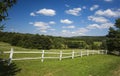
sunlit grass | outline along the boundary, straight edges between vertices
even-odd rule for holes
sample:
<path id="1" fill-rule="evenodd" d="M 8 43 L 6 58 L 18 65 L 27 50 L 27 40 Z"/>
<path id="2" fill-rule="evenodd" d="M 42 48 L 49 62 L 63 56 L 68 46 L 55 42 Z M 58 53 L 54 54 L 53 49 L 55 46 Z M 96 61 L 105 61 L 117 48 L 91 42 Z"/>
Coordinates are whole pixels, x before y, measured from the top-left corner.
<path id="1" fill-rule="evenodd" d="M 25 76 L 27 75 L 32 76 L 113 76 L 112 72 L 120 63 L 120 58 L 115 56 L 105 55 L 96 55 L 92 56 L 86 57 L 88 56 L 86 56 L 82 58 L 68 59 L 63 59 L 62 61 L 56 60 L 46 60 L 42 63 L 40 60 L 36 60 L 20 61 L 15 61 L 16 64 L 18 64 L 18 66 L 22 68 L 22 71 L 16 75 L 18 76 L 22 76 L 20 75 Z"/>
<path id="2" fill-rule="evenodd" d="M 91 56 L 77 57 L 73 59 L 71 58 L 66 59 L 62 59 L 61 61 L 58 59 L 44 59 L 44 63 L 43 61 L 42 63 L 40 59 L 36 60 L 28 60 L 16 61 L 12 61 L 16 63 L 18 67 L 22 69 L 21 72 L 17 73 L 17 75 L 15 76 L 117 76 L 115 75 L 114 74 L 114 70 L 116 70 L 119 66 L 120 68 L 120 57 L 116 56 L 108 55 L 89 55 Z M 10 45 L 6 43 L 0 42 L 0 50 L 9 51 L 11 47 L 15 48 L 14 49 L 14 51 L 34 51 L 39 52 L 43 50 L 31 49 L 27 49 L 19 47 L 12 46 Z M 41 58 L 41 54 L 15 54 L 14 53 L 13 58 L 30 57 L 36 57 L 40 56 Z M 46 50 L 44 51 L 55 52 L 60 52 L 62 50 L 64 52 L 72 52 L 73 50 L 77 50 L 74 52 L 79 52 L 80 50 L 81 49 L 54 49 L 50 50 Z M 5 58 L 9 58 L 9 54 L 2 54 L 0 57 Z M 51 56 L 56 56 L 56 55 L 51 54 Z M 47 55 L 45 56 L 50 56 L 50 55 L 45 54 Z M 86 50 L 81 50 L 83 51 L 85 51 Z"/>

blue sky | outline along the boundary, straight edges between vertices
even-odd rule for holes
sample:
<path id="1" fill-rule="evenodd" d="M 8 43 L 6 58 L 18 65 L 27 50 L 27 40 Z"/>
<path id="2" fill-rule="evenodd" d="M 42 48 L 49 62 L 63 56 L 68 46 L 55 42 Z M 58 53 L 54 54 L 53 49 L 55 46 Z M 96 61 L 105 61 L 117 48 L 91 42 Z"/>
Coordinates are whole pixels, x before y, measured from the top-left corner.
<path id="1" fill-rule="evenodd" d="M 8 11 L 10 19 L 4 22 L 5 24 L 6 22 L 6 27 L 4 31 L 15 32 L 25 33 L 40 34 L 56 36 L 70 37 L 73 36 L 102 36 L 107 34 L 108 32 L 109 27 L 113 27 L 115 20 L 116 19 L 120 17 L 120 0 L 18 0 L 17 4 L 13 7 Z"/>

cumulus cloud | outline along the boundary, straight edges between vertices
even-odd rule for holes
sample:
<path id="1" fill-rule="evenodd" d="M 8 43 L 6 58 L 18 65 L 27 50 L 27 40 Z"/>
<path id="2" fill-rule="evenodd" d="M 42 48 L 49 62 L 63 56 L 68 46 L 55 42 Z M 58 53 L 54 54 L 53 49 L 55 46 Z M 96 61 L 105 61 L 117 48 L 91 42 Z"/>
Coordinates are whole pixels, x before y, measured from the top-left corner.
<path id="1" fill-rule="evenodd" d="M 66 19 L 62 20 L 64 19 L 60 20 L 61 23 L 68 24 L 72 24 L 74 22 L 69 20 L 70 19 Z"/>
<path id="2" fill-rule="evenodd" d="M 70 26 L 64 26 L 61 28 L 65 28 L 72 29 L 76 27 L 72 25 Z"/>
<path id="3" fill-rule="evenodd" d="M 35 21 L 34 26 L 38 27 L 41 31 L 45 31 L 49 28 L 51 27 L 46 23 L 44 22 L 36 22 Z"/>
<path id="4" fill-rule="evenodd" d="M 94 29 L 99 28 L 101 27 L 97 24 L 91 24 L 86 27 L 89 29 Z"/>
<path id="5" fill-rule="evenodd" d="M 105 23 L 100 25 L 102 26 L 100 28 L 104 29 L 107 28 L 114 27 L 114 24 L 112 23 Z"/>
<path id="6" fill-rule="evenodd" d="M 77 33 L 85 33 L 89 31 L 87 28 L 79 28 L 79 30 L 77 30 Z"/>
<path id="7" fill-rule="evenodd" d="M 56 24 L 54 21 L 50 21 L 49 24 L 53 25 Z"/>
<path id="8" fill-rule="evenodd" d="M 89 9 L 92 11 L 100 7 L 98 6 L 100 5 L 94 5 Z"/>
<path id="9" fill-rule="evenodd" d="M 68 33 L 70 31 L 66 30 L 62 30 L 62 33 Z"/>
<path id="10" fill-rule="evenodd" d="M 90 16 L 88 16 L 88 20 L 89 20 L 100 23 L 107 23 L 108 21 L 106 18 L 102 17 Z"/>
<path id="11" fill-rule="evenodd" d="M 74 15 L 75 16 L 79 16 L 80 15 L 80 11 L 83 9 L 79 8 L 74 8 L 72 9 L 71 9 L 64 11 L 68 14 Z"/>
<path id="12" fill-rule="evenodd" d="M 35 13 L 40 14 L 47 16 L 52 16 L 56 15 L 56 11 L 52 9 L 48 9 L 45 8 L 41 9 Z"/>
<path id="13" fill-rule="evenodd" d="M 120 10 L 118 10 L 114 11 L 110 9 L 106 9 L 108 10 L 99 10 L 94 13 L 97 15 L 110 17 L 116 17 L 120 16 Z"/>
<path id="14" fill-rule="evenodd" d="M 29 22 L 29 24 L 31 24 L 36 27 L 37 27 L 37 31 L 38 30 L 41 32 L 46 33 L 48 30 L 53 31 L 56 29 L 51 28 L 49 24 L 54 24 L 49 22 L 47 23 L 48 22 L 44 22 L 38 21 L 40 22 Z"/>
<path id="15" fill-rule="evenodd" d="M 104 23 L 102 24 L 91 24 L 86 27 L 88 29 L 104 29 L 108 28 L 113 27 L 114 24 L 112 23 Z"/>
<path id="16" fill-rule="evenodd" d="M 36 16 L 36 15 L 33 11 L 32 13 L 31 11 L 30 16 Z"/>
<path id="17" fill-rule="evenodd" d="M 66 30 L 62 30 L 62 35 L 64 36 L 68 36 L 66 37 L 70 36 L 68 37 L 75 36 L 80 36 L 85 35 L 85 33 L 89 31 L 87 28 L 78 28 L 78 29 L 74 31 Z"/>
<path id="18" fill-rule="evenodd" d="M 113 1 L 111 0 L 105 0 L 103 1 L 109 2 Z"/>
<path id="19" fill-rule="evenodd" d="M 62 30 L 62 36 L 68 36 L 66 37 L 70 36 L 68 37 L 73 36 L 81 36 L 86 35 L 86 33 L 94 29 L 108 29 L 110 27 L 115 27 L 113 26 L 114 24 L 109 22 L 107 23 L 95 24 L 91 24 L 86 27 L 82 28 L 78 28 L 75 30 Z"/>

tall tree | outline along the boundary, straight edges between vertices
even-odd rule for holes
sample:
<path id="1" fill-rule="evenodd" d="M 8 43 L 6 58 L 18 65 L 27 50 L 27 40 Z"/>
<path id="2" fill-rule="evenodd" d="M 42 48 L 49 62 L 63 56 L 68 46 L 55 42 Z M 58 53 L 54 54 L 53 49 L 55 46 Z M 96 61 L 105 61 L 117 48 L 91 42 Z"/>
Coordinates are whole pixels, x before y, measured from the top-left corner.
<path id="1" fill-rule="evenodd" d="M 12 7 L 16 2 L 16 0 L 0 0 L 0 31 L 2 31 L 4 27 L 4 24 L 2 24 L 2 21 L 6 20 L 8 16 L 8 9 Z"/>
<path id="2" fill-rule="evenodd" d="M 107 42 L 107 46 L 109 53 L 110 53 L 114 51 L 118 51 L 120 56 L 120 19 L 119 17 L 116 21 L 114 26 L 116 27 L 112 28 L 112 26 L 109 30 L 109 32 L 107 36 L 108 37 Z"/>

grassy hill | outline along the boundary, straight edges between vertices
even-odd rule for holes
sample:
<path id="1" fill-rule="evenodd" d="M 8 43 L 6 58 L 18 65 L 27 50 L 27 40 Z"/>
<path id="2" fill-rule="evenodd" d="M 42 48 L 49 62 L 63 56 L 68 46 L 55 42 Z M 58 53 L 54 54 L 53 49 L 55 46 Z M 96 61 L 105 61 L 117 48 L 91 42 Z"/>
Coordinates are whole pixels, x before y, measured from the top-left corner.
<path id="1" fill-rule="evenodd" d="M 30 60 L 16 61 L 12 61 L 22 70 L 15 75 L 18 76 L 120 76 L 120 57 L 111 55 L 93 55 L 89 56 L 79 57 L 73 59 L 69 58 L 71 59 L 64 59 L 61 61 L 54 59 L 56 60 L 48 59 L 43 62 L 40 61 L 42 60 Z M 15 47 L 5 43 L 1 42 L 0 43 L 0 51 L 6 51 L 10 50 L 10 46 L 11 47 L 15 48 L 16 51 L 33 51 L 37 49 L 26 49 L 18 47 Z M 38 49 L 37 51 L 39 51 Z"/>
<path id="2" fill-rule="evenodd" d="M 76 39 L 87 40 L 88 40 L 101 41 L 105 40 L 106 38 L 106 36 L 75 36 L 70 38 Z"/>

